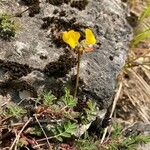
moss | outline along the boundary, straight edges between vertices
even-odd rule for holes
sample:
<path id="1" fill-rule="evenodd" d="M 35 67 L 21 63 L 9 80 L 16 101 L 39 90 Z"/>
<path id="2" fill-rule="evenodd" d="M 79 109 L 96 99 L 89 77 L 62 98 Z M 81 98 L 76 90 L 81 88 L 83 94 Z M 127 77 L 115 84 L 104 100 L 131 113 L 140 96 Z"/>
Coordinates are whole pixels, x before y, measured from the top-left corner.
<path id="1" fill-rule="evenodd" d="M 10 15 L 6 14 L 1 14 L 0 17 L 0 38 L 4 39 L 5 40 L 9 40 L 14 37 L 15 37 L 17 28 L 17 25 L 15 21 Z"/>

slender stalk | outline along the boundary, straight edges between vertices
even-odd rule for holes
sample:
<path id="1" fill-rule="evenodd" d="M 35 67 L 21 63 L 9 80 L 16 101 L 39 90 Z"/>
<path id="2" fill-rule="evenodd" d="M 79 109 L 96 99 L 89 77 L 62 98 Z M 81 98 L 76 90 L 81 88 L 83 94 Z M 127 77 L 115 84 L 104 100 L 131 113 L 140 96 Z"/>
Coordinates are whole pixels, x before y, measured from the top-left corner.
<path id="1" fill-rule="evenodd" d="M 77 69 L 76 81 L 74 95 L 74 99 L 76 97 L 77 93 L 78 86 L 79 82 L 80 70 L 80 62 L 81 56 L 81 52 L 79 50 L 78 54 L 78 58 Z"/>
<path id="2" fill-rule="evenodd" d="M 13 150 L 14 147 L 16 143 L 18 143 L 20 137 L 23 131 L 30 122 L 32 120 L 31 116 L 29 119 L 24 125 L 16 137 L 11 146 L 9 149 L 9 150 Z"/>
<path id="3" fill-rule="evenodd" d="M 116 107 L 117 102 L 119 98 L 120 94 L 122 90 L 122 80 L 119 84 L 119 87 L 115 96 L 111 110 L 111 112 L 109 118 L 112 118 L 114 112 Z M 109 128 L 110 127 L 106 127 L 105 129 L 100 143 L 102 144 L 104 142 L 107 132 Z"/>
<path id="4" fill-rule="evenodd" d="M 52 150 L 51 145 L 49 142 L 48 138 L 45 131 L 44 130 L 38 119 L 36 115 L 34 115 L 35 118 L 41 129 L 43 133 L 46 138 L 47 144 L 48 142 L 49 150 Z"/>

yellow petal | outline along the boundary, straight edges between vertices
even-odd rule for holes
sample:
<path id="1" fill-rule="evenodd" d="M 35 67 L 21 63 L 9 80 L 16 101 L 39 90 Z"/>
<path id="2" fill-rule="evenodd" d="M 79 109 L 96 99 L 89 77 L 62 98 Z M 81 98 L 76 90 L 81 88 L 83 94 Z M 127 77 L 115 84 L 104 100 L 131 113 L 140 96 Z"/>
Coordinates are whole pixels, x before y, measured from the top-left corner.
<path id="1" fill-rule="evenodd" d="M 90 45 L 90 44 L 94 45 L 96 43 L 96 39 L 93 33 L 90 29 L 85 29 L 85 44 Z"/>
<path id="2" fill-rule="evenodd" d="M 64 42 L 68 43 L 66 42 L 69 40 L 69 36 L 68 32 L 64 32 L 62 37 Z"/>
<path id="3" fill-rule="evenodd" d="M 80 33 L 73 30 L 69 30 L 71 31 L 65 32 L 63 33 L 63 37 L 62 38 L 64 42 L 70 45 L 70 47 L 75 48 L 77 46 L 79 38 L 80 38 Z"/>
<path id="4" fill-rule="evenodd" d="M 80 33 L 78 32 L 74 32 L 74 39 L 77 43 L 78 42 L 80 37 Z"/>
<path id="5" fill-rule="evenodd" d="M 75 42 L 71 37 L 68 41 L 68 45 L 69 44 L 71 48 L 75 48 L 77 44 L 77 42 Z"/>

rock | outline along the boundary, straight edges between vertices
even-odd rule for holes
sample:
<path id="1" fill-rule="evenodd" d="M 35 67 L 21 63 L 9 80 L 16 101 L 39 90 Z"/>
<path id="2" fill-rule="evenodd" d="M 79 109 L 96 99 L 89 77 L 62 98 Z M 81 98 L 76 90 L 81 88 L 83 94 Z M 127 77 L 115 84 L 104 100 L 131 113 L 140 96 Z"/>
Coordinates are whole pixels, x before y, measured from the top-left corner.
<path id="1" fill-rule="evenodd" d="M 11 96 L 8 94 L 5 96 L 0 95 L 0 107 L 1 105 L 0 109 L 0 113 L 2 113 L 2 109 L 6 104 L 7 106 L 7 102 L 8 104 L 11 100 Z"/>
<path id="2" fill-rule="evenodd" d="M 24 90 L 25 91 L 19 91 L 19 96 L 22 100 L 26 99 L 30 97 L 30 93 L 29 92 Z"/>
<path id="3" fill-rule="evenodd" d="M 73 77 L 76 73 L 75 67 L 76 65 L 76 59 L 69 52 L 69 48 L 58 36 L 60 32 L 72 29 L 82 32 L 86 28 L 91 28 L 96 36 L 97 42 L 92 53 L 87 53 L 82 56 L 81 67 L 79 95 L 84 95 L 87 99 L 91 99 L 97 101 L 101 109 L 106 109 L 110 106 L 116 83 L 116 77 L 124 64 L 131 36 L 131 29 L 126 20 L 126 14 L 127 12 L 122 3 L 121 0 L 112 0 L 111 2 L 108 0 L 85 0 L 77 1 L 75 0 L 61 1 L 54 3 L 50 0 L 46 2 L 43 0 L 34 4 L 34 9 L 33 11 L 33 4 L 27 3 L 29 4 L 23 3 L 23 0 L 18 2 L 10 0 L 6 2 L 0 2 L 0 11 L 7 13 L 15 14 L 29 7 L 28 11 L 24 12 L 20 18 L 14 18 L 22 26 L 15 32 L 17 33 L 14 39 L 7 41 L 0 39 L 0 74 L 2 73 L 3 79 L 1 76 L 0 87 L 0 91 L 9 90 L 17 92 L 27 90 L 33 94 L 33 96 L 37 96 L 43 89 L 51 89 L 56 96 L 61 96 L 61 90 Z"/>
<path id="4" fill-rule="evenodd" d="M 150 123 L 144 123 L 139 121 L 139 122 L 134 123 L 132 126 L 126 127 L 126 131 L 125 129 L 124 134 L 126 137 L 130 136 L 134 136 L 135 134 L 135 136 L 140 134 L 145 135 L 150 135 Z"/>

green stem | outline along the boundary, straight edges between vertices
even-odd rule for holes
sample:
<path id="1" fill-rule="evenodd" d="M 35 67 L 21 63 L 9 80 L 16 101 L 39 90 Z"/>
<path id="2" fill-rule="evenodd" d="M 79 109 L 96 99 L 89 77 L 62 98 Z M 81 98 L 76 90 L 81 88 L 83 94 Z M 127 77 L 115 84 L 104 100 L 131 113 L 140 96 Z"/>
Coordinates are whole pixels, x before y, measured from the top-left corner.
<path id="1" fill-rule="evenodd" d="M 78 52 L 78 57 L 77 70 L 76 81 L 74 95 L 74 99 L 76 97 L 77 93 L 78 86 L 79 82 L 80 68 L 80 64 L 81 54 L 82 53 Z"/>

